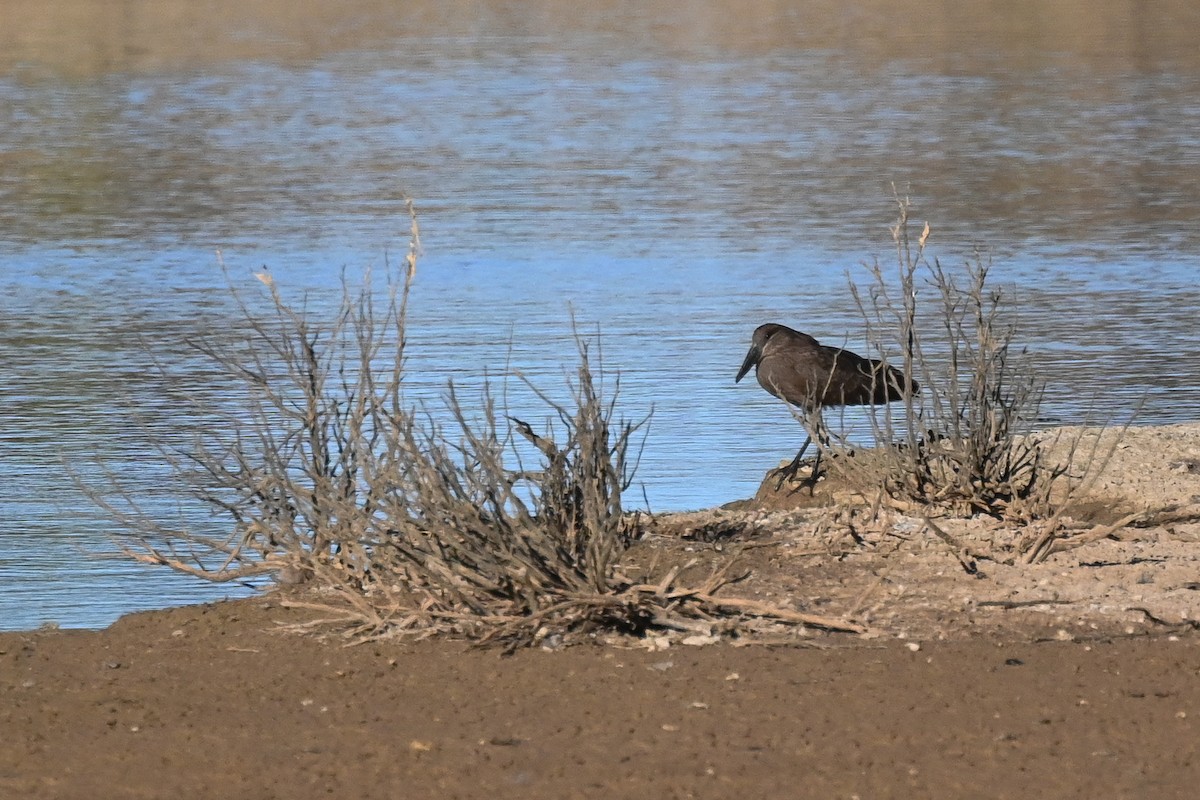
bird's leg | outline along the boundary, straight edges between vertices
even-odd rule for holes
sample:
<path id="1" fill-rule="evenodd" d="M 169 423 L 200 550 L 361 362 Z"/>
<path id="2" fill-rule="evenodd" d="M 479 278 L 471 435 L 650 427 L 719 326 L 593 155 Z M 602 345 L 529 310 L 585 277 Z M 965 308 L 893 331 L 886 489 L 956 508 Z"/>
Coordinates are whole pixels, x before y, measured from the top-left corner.
<path id="1" fill-rule="evenodd" d="M 817 454 L 809 478 L 804 482 L 810 487 L 810 493 L 815 493 L 815 488 L 820 478 L 820 467 L 823 454 L 830 445 L 830 439 L 828 430 L 824 425 L 819 406 L 812 412 L 811 420 L 816 438 L 816 443 Z M 810 434 L 810 442 L 812 439 L 812 434 Z"/>
<path id="2" fill-rule="evenodd" d="M 827 431 L 822 429 L 818 432 L 817 447 L 817 454 L 812 473 L 813 482 L 815 483 L 819 476 L 819 466 L 823 455 L 830 446 L 831 441 Z"/>
<path id="3" fill-rule="evenodd" d="M 802 462 L 803 456 L 812 442 L 811 436 L 807 436 L 805 441 L 796 456 L 790 464 L 780 470 L 778 474 L 779 476 L 776 487 L 776 492 L 781 488 L 785 480 L 793 478 L 797 473 Z"/>
<path id="4" fill-rule="evenodd" d="M 824 450 L 819 442 L 817 448 L 817 453 L 808 482 L 810 483 L 810 489 L 814 489 L 820 477 L 820 472 L 819 472 L 821 460 Z"/>

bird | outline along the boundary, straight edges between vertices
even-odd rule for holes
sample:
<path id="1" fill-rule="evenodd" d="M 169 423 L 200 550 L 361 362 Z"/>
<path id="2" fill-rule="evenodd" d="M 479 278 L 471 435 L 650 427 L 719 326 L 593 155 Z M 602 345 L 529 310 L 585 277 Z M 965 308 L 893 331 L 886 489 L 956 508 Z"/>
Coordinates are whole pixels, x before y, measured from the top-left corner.
<path id="1" fill-rule="evenodd" d="M 781 324 L 769 323 L 758 326 L 753 334 L 750 348 L 735 378 L 737 384 L 753 366 L 759 383 L 768 393 L 803 411 L 818 436 L 818 454 L 810 479 L 815 485 L 822 450 L 820 412 L 826 406 L 878 405 L 900 400 L 919 391 L 918 383 L 882 361 L 866 358 L 847 350 L 821 344 L 816 338 Z M 781 474 L 780 481 L 795 474 L 812 439 L 810 434 L 791 463 Z"/>

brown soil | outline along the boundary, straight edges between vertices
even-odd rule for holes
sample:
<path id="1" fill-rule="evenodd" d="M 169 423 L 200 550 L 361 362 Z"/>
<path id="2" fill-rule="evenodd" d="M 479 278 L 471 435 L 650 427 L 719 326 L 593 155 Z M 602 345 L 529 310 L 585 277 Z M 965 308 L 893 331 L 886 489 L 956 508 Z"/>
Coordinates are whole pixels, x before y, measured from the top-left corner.
<path id="1" fill-rule="evenodd" d="M 1200 778 L 1200 634 L 1200 523 L 1200 425 L 1129 431 L 1103 477 L 1072 507 L 1079 529 L 1098 539 L 1054 554 L 1043 564 L 1022 565 L 1015 544 L 1039 531 L 1005 529 L 987 520 L 938 520 L 939 537 L 918 517 L 890 511 L 876 516 L 792 494 L 794 502 L 660 518 L 629 558 L 628 570 L 650 573 L 677 563 L 699 579 L 734 553 L 752 575 L 724 592 L 865 625 L 863 636 L 765 626 L 752 639 L 693 647 L 707 637 L 684 634 L 503 654 L 450 641 L 379 641 L 346 648 L 341 640 L 285 633 L 280 627 L 306 618 L 277 597 L 133 615 L 100 632 L 41 631 L 0 635 L 0 798 L 548 797 L 1193 797 Z M 1145 511 L 1129 528 L 1110 525 L 1134 511 Z"/>

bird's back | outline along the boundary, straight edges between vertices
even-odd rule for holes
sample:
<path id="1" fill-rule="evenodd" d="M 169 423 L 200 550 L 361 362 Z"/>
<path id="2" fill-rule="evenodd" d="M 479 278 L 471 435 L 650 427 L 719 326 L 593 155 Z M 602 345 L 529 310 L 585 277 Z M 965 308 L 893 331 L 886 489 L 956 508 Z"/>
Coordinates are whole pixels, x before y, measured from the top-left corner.
<path id="1" fill-rule="evenodd" d="M 757 367 L 757 379 L 764 389 L 789 403 L 809 410 L 821 406 L 880 404 L 902 399 L 906 384 L 909 392 L 916 392 L 916 382 L 906 381 L 899 371 L 876 360 L 864 358 L 848 350 L 822 345 L 810 335 L 784 328 L 773 335 L 764 348 L 762 357 Z"/>

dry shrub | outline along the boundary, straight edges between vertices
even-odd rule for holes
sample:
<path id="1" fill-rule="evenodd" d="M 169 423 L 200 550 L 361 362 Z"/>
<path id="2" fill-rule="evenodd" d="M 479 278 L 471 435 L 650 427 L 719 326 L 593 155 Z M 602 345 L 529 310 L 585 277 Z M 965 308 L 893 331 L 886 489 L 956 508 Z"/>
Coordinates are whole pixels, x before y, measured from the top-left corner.
<path id="1" fill-rule="evenodd" d="M 709 634 L 731 631 L 743 617 L 769 617 L 789 623 L 852 630 L 853 625 L 714 594 L 729 581 L 727 563 L 698 587 L 676 586 L 677 567 L 646 584 L 622 576 L 618 561 L 638 534 L 639 516 L 626 513 L 622 500 L 634 477 L 639 434 L 650 415 L 634 422 L 616 418 L 616 391 L 603 398 L 585 337 L 576 335 L 578 363 L 565 405 L 534 388 L 550 414 L 544 431 L 501 413 L 489 384 L 482 386 L 478 407 L 469 408 L 451 382 L 441 409 L 409 402 L 404 395 L 407 307 L 417 262 L 418 232 L 414 215 L 409 253 L 400 274 L 388 270 L 383 293 L 373 288 L 370 274 L 357 288 L 344 281 L 340 308 L 327 321 L 288 301 L 269 275 L 258 275 L 267 292 L 249 301 L 234 289 L 245 337 L 220 333 L 190 344 L 238 388 L 231 399 L 193 409 L 210 421 L 192 444 L 179 452 L 148 431 L 183 489 L 230 521 L 229 535 L 213 536 L 164 524 L 113 476 L 104 490 L 89 492 L 127 528 L 117 543 L 128 556 L 218 582 L 265 575 L 309 589 L 288 602 L 329 612 L 317 624 L 336 622 L 359 641 L 389 632 L 454 634 L 521 644 L 598 628 L 636 633 L 656 626 Z"/>
<path id="2" fill-rule="evenodd" d="M 893 406 L 873 408 L 869 416 L 878 448 L 858 452 L 844 439 L 823 428 L 819 433 L 831 440 L 831 450 L 843 456 L 833 466 L 866 494 L 881 493 L 896 503 L 923 508 L 925 514 L 988 515 L 1021 523 L 1056 518 L 1086 475 L 1095 475 L 1111 452 L 1078 452 L 1082 438 L 1064 444 L 1033 433 L 1043 396 L 1043 384 L 1025 350 L 1016 347 L 1014 313 L 1003 292 L 988 285 L 990 261 L 981 253 L 954 271 L 926 257 L 929 224 L 914 238 L 909 227 L 909 200 L 898 198 L 899 216 L 892 230 L 896 251 L 896 277 L 890 280 L 879 262 L 870 265 L 871 282 L 864 288 L 851 281 L 851 290 L 868 328 L 868 340 L 874 354 L 920 382 L 921 390 Z M 1068 456 L 1058 461 L 1050 457 L 1051 445 Z"/>

